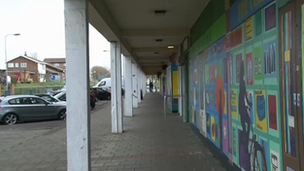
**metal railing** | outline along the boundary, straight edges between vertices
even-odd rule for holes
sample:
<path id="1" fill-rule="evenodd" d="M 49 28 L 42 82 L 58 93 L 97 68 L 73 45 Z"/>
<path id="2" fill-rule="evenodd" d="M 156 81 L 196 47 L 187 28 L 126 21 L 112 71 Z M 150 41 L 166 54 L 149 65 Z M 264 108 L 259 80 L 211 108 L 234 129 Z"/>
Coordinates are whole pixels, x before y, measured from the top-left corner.
<path id="1" fill-rule="evenodd" d="M 173 98 L 178 98 L 180 101 L 182 99 L 182 95 L 180 94 L 178 95 L 164 95 L 164 116 L 168 115 L 167 114 L 167 99 L 168 97 Z"/>

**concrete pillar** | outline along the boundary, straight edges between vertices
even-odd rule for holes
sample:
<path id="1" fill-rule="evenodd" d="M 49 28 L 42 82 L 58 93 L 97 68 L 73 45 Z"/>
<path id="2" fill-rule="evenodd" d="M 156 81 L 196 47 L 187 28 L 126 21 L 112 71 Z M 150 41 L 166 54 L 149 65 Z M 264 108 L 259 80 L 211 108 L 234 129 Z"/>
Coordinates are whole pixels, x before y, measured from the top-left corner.
<path id="1" fill-rule="evenodd" d="M 145 98 L 146 90 L 146 76 L 143 72 L 142 79 L 142 84 L 143 88 L 142 86 L 143 91 L 143 95 Z"/>
<path id="2" fill-rule="evenodd" d="M 67 118 L 66 122 L 67 132 L 67 171 L 90 171 L 91 169 L 90 124 L 90 115 L 89 76 L 89 72 L 88 27 L 88 0 L 64 0 L 65 31 L 66 53 L 66 86 L 68 87 L 66 91 L 67 97 Z"/>
<path id="3" fill-rule="evenodd" d="M 124 116 L 133 116 L 132 98 L 132 62 L 130 57 L 124 57 L 124 69 L 125 91 L 125 95 L 124 112 Z"/>
<path id="4" fill-rule="evenodd" d="M 141 85 L 142 79 L 141 79 L 142 77 L 141 78 L 141 74 L 142 76 L 141 71 L 139 66 L 137 66 L 138 80 L 138 103 L 141 103 L 141 96 L 140 91 L 142 87 Z"/>
<path id="5" fill-rule="evenodd" d="M 182 77 L 181 66 L 178 66 L 178 78 L 179 76 L 178 81 L 178 86 L 179 84 L 178 89 L 178 90 L 180 97 L 178 101 L 178 111 L 181 117 L 183 115 L 182 104 L 182 97 L 183 99 L 182 93 L 183 95 L 182 90 Z"/>
<path id="6" fill-rule="evenodd" d="M 110 42 L 111 63 L 111 107 L 112 133 L 122 133 L 123 131 L 123 126 L 122 107 L 122 89 L 121 91 L 122 85 L 121 87 L 122 83 L 121 62 L 121 46 L 120 42 Z"/>
<path id="7" fill-rule="evenodd" d="M 138 74 L 137 69 L 137 65 L 133 63 L 132 64 L 132 98 L 133 108 L 138 108 L 138 87 L 137 78 Z"/>

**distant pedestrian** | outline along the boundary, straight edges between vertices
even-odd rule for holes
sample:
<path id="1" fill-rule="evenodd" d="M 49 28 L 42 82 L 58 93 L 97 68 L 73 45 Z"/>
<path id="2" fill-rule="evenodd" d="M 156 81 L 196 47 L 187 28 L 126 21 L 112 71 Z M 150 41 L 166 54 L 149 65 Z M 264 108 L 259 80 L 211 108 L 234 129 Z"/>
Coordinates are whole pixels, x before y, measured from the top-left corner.
<path id="1" fill-rule="evenodd" d="M 153 84 L 151 80 L 149 84 L 150 92 L 153 92 Z"/>

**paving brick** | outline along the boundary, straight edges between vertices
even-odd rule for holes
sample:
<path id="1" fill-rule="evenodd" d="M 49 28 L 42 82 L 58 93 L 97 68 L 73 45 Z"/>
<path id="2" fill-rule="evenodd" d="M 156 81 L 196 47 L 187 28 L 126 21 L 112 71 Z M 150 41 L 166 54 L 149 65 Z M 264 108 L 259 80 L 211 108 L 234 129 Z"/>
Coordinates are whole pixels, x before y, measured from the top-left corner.
<path id="1" fill-rule="evenodd" d="M 183 123 L 180 117 L 175 114 L 168 114 L 166 118 L 163 115 L 163 100 L 159 95 L 148 93 L 140 105 L 138 109 L 134 109 L 134 117 L 124 117 L 124 128 L 125 132 L 122 134 L 111 134 L 111 107 L 110 102 L 106 102 L 102 107 L 92 112 L 91 117 L 91 126 L 92 170 L 95 171 L 154 171 L 199 171 L 207 169 L 211 171 L 224 171 L 219 162 L 202 143 L 197 136 L 193 133 L 188 124 Z M 56 121 L 41 123 L 32 123 L 18 124 L 9 129 L 5 126 L 1 126 L 0 133 L 0 144 L 4 144 L 0 148 L 0 170 L 3 171 L 53 171 L 66 170 L 67 162 L 66 155 L 66 133 L 65 122 Z M 44 124 L 45 129 L 38 128 L 40 124 Z M 47 127 L 55 127 L 51 129 Z"/>

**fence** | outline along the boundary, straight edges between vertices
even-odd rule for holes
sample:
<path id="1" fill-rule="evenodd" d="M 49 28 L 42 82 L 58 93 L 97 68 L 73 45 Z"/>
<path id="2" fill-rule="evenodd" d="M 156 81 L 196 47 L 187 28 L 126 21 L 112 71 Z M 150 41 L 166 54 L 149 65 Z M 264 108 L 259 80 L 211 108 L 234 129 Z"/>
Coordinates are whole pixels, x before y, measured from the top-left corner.
<path id="1" fill-rule="evenodd" d="M 15 92 L 14 90 L 15 95 L 23 95 L 28 94 L 32 95 L 37 94 L 41 94 L 56 90 L 60 89 L 64 86 L 47 86 L 43 87 L 31 87 L 27 88 L 23 87 L 15 88 Z"/>

